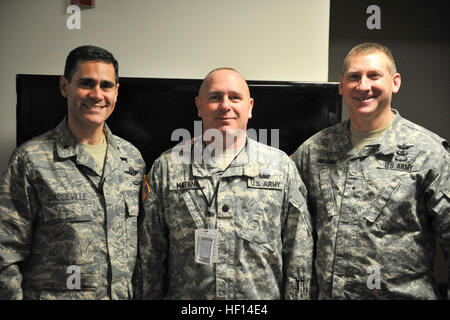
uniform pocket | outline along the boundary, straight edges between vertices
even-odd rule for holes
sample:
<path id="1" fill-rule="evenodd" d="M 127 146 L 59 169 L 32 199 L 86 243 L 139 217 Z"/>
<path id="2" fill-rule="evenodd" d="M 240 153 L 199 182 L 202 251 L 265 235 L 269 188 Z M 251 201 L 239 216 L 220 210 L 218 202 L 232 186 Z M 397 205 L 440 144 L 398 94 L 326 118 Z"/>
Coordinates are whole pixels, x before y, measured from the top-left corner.
<path id="1" fill-rule="evenodd" d="M 450 199 L 450 178 L 448 178 L 444 185 L 442 193 L 448 198 L 446 199 Z"/>
<path id="2" fill-rule="evenodd" d="M 51 203 L 44 204 L 39 213 L 42 220 L 36 232 L 34 243 L 34 256 L 40 256 L 40 261 L 52 261 L 59 264 L 80 264 L 89 263 L 94 261 L 93 250 L 96 241 L 92 225 L 94 205 L 93 201 L 75 201 L 77 202 Z"/>
<path id="3" fill-rule="evenodd" d="M 236 231 L 239 237 L 248 243 L 251 248 L 256 249 L 256 251 L 264 250 L 262 252 L 273 253 L 274 251 L 270 243 L 266 242 L 268 240 L 266 240 L 261 237 L 256 237 L 254 232 L 248 230 L 242 229 L 237 229 Z"/>
<path id="4" fill-rule="evenodd" d="M 93 219 L 93 214 L 94 206 L 93 201 L 85 201 L 81 202 L 71 202 L 52 204 L 52 203 L 43 205 L 40 212 L 42 219 L 42 228 L 46 237 L 56 240 L 68 240 L 72 239 L 74 241 L 79 238 L 91 237 L 92 228 L 91 227 L 91 222 Z"/>
<path id="5" fill-rule="evenodd" d="M 34 299 L 38 298 L 43 299 L 76 299 L 77 295 L 81 299 L 87 299 L 82 297 L 86 295 L 82 292 L 94 292 L 104 285 L 99 275 L 99 266 L 97 263 L 79 264 L 58 264 L 52 261 L 45 261 L 40 264 L 35 266 L 27 275 L 24 281 L 24 295 Z M 95 295 L 94 297 L 90 299 L 95 299 Z"/>
<path id="6" fill-rule="evenodd" d="M 93 220 L 94 201 L 90 200 L 84 201 L 76 201 L 52 202 L 44 204 L 41 211 L 42 221 L 46 223 L 61 221 L 72 221 L 85 222 Z"/>
<path id="7" fill-rule="evenodd" d="M 320 169 L 320 175 L 319 173 L 320 181 L 320 187 L 321 193 L 327 213 L 327 216 L 330 217 L 337 215 L 336 202 L 333 192 L 333 190 L 330 177 L 329 170 L 329 169 L 325 167 Z"/>
<path id="8" fill-rule="evenodd" d="M 246 195 L 236 194 L 234 199 L 231 199 L 229 206 L 233 206 L 232 215 L 234 219 L 236 231 L 239 237 L 248 242 L 251 247 L 258 250 L 263 250 L 272 254 L 275 250 L 274 245 L 280 237 L 281 223 L 281 213 L 283 201 L 283 197 L 284 183 L 275 177 L 268 179 L 249 178 L 247 184 L 247 190 L 242 194 Z"/>
<path id="9" fill-rule="evenodd" d="M 96 300 L 98 292 L 94 289 L 78 290 L 53 290 L 45 289 L 39 291 L 39 300 Z"/>
<path id="10" fill-rule="evenodd" d="M 139 213 L 139 195 L 136 191 L 133 196 L 127 197 L 125 197 L 125 201 L 127 218 L 130 217 L 137 217 Z"/>
<path id="11" fill-rule="evenodd" d="M 372 223 L 376 221 L 391 198 L 392 195 L 399 186 L 401 182 L 400 178 L 396 176 L 390 182 L 386 184 L 384 188 L 381 189 L 377 197 L 371 202 L 369 211 L 363 217 L 368 221 Z"/>
<path id="12" fill-rule="evenodd" d="M 135 196 L 125 198 L 126 213 L 125 220 L 126 229 L 127 249 L 127 256 L 132 259 L 128 261 L 133 261 L 137 255 L 137 232 L 138 234 L 137 226 L 137 222 L 139 211 L 139 195 L 137 192 Z M 129 267 L 132 268 L 132 266 Z"/>
<path id="13" fill-rule="evenodd" d="M 202 218 L 201 209 L 196 201 L 194 200 L 189 191 L 182 191 L 182 198 L 194 222 L 197 229 L 201 229 L 205 227 L 206 225 L 206 221 Z"/>
<path id="14" fill-rule="evenodd" d="M 292 199 L 288 202 L 293 206 L 293 208 L 294 206 L 301 216 L 301 221 L 305 228 L 307 232 L 308 236 L 311 236 L 313 231 L 313 228 L 311 219 L 308 213 L 308 216 L 306 211 L 302 209 L 302 204 L 299 204 L 298 201 L 295 201 Z"/>

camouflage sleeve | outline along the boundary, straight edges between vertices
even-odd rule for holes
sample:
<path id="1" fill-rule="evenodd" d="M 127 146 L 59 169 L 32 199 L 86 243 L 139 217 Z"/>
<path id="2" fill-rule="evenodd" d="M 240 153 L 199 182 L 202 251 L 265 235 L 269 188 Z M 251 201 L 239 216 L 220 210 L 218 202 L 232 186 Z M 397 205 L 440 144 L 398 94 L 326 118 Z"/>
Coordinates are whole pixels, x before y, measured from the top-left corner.
<path id="1" fill-rule="evenodd" d="M 302 144 L 292 155 L 291 158 L 293 162 L 294 160 L 295 166 L 296 166 L 298 171 L 300 174 L 301 176 L 302 170 L 302 166 L 301 157 L 303 146 Z"/>
<path id="2" fill-rule="evenodd" d="M 284 299 L 311 299 L 311 292 L 313 245 L 311 219 L 308 211 L 305 199 L 306 195 L 306 189 L 293 162 L 289 160 L 288 181 L 286 202 L 287 217 L 282 234 L 283 238 L 283 253 L 285 280 L 284 287 Z"/>
<path id="3" fill-rule="evenodd" d="M 6 168 L 2 173 L 0 179 L 0 299 L 23 299 L 21 265 L 26 259 L 30 251 L 31 243 L 32 223 L 34 215 L 33 211 L 37 210 L 37 199 L 34 193 L 33 189 L 28 180 L 28 168 L 24 159 L 16 149 L 11 157 Z"/>
<path id="4" fill-rule="evenodd" d="M 162 193 L 160 183 L 162 171 L 158 161 L 150 169 L 148 183 L 149 189 L 149 193 L 143 201 L 143 214 L 142 221 L 139 227 L 139 260 L 141 277 L 142 299 L 163 299 L 165 295 L 166 282 L 167 278 L 167 268 L 168 236 L 164 221 L 164 212 L 162 204 Z"/>
<path id="5" fill-rule="evenodd" d="M 438 174 L 436 179 L 432 182 L 428 188 L 427 193 L 431 195 L 428 204 L 429 210 L 436 215 L 435 226 L 437 236 L 437 240 L 443 252 L 447 264 L 448 274 L 448 299 L 450 299 L 450 220 L 450 170 L 449 151 L 444 156 L 444 163 L 442 167 L 442 171 Z"/>

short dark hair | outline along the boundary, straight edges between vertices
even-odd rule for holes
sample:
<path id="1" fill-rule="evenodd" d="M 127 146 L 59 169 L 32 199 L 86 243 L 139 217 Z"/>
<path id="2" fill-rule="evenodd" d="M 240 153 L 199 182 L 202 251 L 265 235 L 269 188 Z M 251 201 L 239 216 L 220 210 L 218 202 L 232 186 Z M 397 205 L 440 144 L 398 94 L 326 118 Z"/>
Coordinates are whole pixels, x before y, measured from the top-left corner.
<path id="1" fill-rule="evenodd" d="M 110 52 L 102 48 L 90 45 L 86 45 L 75 48 L 71 51 L 67 57 L 64 72 L 64 77 L 70 82 L 73 75 L 77 70 L 77 65 L 79 61 L 98 61 L 112 64 L 114 68 L 115 72 L 115 80 L 117 85 L 119 79 L 118 68 L 118 62 Z"/>
<path id="2" fill-rule="evenodd" d="M 347 70 L 348 66 L 348 61 L 352 55 L 362 54 L 365 55 L 376 53 L 383 53 L 388 59 L 388 63 L 387 67 L 392 76 L 397 72 L 397 70 L 394 58 L 389 48 L 383 45 L 376 43 L 361 43 L 352 48 L 348 53 L 344 60 L 342 68 L 342 77 Z"/>

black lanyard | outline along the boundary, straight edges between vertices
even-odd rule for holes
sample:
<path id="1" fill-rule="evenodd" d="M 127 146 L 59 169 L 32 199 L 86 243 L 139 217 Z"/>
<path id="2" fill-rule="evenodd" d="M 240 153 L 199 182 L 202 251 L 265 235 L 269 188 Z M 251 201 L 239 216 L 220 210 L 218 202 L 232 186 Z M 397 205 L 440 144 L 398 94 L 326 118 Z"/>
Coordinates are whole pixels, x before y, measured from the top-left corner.
<path id="1" fill-rule="evenodd" d="M 86 178 L 91 185 L 94 189 L 99 195 L 103 195 L 103 187 L 105 179 L 104 174 L 107 161 L 107 155 L 109 146 L 107 143 L 107 146 L 104 159 L 102 171 L 100 181 L 98 186 L 92 181 L 88 174 L 83 171 L 85 170 L 79 170 Z M 74 161 L 76 166 L 78 167 L 75 161 Z"/>
<path id="2" fill-rule="evenodd" d="M 200 188 L 201 191 L 206 201 L 207 205 L 207 217 L 208 217 L 212 216 L 211 207 L 214 201 L 217 197 L 218 190 L 220 183 L 221 179 L 220 179 L 223 174 L 243 151 L 247 146 L 247 140 L 246 143 L 243 148 L 239 151 L 233 159 L 223 171 L 219 178 L 218 182 L 217 183 L 212 197 L 210 201 L 203 190 L 203 188 Z M 196 184 L 200 186 L 196 176 L 194 176 L 193 171 L 193 161 L 192 157 L 194 144 L 191 148 L 191 173 L 195 180 Z"/>

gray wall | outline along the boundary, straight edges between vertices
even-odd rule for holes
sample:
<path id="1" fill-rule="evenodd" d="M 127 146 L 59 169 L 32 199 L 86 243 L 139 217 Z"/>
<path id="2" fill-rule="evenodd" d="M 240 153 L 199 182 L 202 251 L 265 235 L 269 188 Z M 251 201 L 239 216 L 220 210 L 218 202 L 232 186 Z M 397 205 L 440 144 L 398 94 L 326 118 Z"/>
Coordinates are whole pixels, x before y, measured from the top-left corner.
<path id="1" fill-rule="evenodd" d="M 68 0 L 16 0 L 12 1 L 0 0 L 0 38 L 1 44 L 0 57 L 1 65 L 0 82 L 0 168 L 4 167 L 15 145 L 16 117 L 15 75 L 19 73 L 46 74 L 62 74 L 66 56 L 71 49 L 83 44 L 92 44 L 104 47 L 112 51 L 119 61 L 121 76 L 137 77 L 190 78 L 203 78 L 209 70 L 219 66 L 231 66 L 236 68 L 249 80 L 327 81 L 328 67 L 329 0 L 311 1 L 307 0 L 285 1 L 281 6 L 278 0 L 234 0 L 220 1 L 198 0 L 97 0 L 95 8 L 81 10 L 81 30 L 68 30 L 66 26 Z"/>

